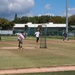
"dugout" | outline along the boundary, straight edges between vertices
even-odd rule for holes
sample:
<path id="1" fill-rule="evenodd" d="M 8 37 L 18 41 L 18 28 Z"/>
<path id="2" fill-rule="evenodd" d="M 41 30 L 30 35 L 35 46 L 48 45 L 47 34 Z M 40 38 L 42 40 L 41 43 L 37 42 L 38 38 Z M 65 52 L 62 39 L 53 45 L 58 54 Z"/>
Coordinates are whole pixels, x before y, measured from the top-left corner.
<path id="1" fill-rule="evenodd" d="M 63 29 L 64 30 L 67 28 L 63 27 L 47 27 L 47 28 L 46 32 L 47 30 L 47 36 L 58 36 L 56 35 L 62 36 Z"/>
<path id="2" fill-rule="evenodd" d="M 43 25 L 41 26 L 45 25 L 43 23 L 41 24 L 32 24 L 30 21 L 29 23 L 23 24 L 15 24 L 13 30 L 14 34 L 19 33 L 22 31 L 23 31 L 29 35 L 30 36 L 34 36 L 34 34 L 38 26 L 39 25 Z M 52 22 L 50 23 L 45 23 L 46 27 L 47 25 L 46 30 L 46 35 L 49 36 L 53 36 L 57 35 L 61 36 L 64 29 L 65 31 L 66 29 L 66 24 L 53 24 Z M 24 27 L 25 27 L 26 24 L 28 27 L 29 28 L 25 31 Z"/>

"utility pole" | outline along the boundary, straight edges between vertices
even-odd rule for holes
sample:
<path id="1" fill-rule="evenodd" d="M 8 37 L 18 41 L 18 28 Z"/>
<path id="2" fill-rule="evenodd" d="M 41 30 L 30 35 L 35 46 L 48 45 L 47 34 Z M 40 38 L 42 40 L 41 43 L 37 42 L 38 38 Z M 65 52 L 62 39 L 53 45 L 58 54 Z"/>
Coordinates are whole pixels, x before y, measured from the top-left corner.
<path id="1" fill-rule="evenodd" d="M 69 39 L 68 34 L 68 0 L 66 0 L 66 29 L 67 37 L 67 41 Z"/>

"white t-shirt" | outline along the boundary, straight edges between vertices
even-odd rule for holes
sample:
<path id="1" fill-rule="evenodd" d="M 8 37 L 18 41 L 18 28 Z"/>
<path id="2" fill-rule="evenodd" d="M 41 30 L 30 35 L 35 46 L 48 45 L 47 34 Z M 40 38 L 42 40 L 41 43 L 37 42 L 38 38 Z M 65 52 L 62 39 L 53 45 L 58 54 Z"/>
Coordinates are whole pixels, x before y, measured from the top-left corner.
<path id="1" fill-rule="evenodd" d="M 24 37 L 21 33 L 18 35 L 18 39 L 24 39 Z"/>
<path id="2" fill-rule="evenodd" d="M 39 37 L 40 32 L 35 32 L 36 37 Z"/>

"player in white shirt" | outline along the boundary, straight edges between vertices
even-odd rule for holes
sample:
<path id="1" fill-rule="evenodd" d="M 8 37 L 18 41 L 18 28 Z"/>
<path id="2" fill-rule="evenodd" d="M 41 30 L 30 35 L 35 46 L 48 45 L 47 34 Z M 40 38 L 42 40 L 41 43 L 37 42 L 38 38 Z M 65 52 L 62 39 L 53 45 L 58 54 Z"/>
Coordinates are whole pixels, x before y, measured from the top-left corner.
<path id="1" fill-rule="evenodd" d="M 22 40 L 24 39 L 23 32 L 21 32 L 18 36 L 18 43 L 19 41 L 18 46 L 20 48 L 22 48 L 23 41 Z"/>
<path id="2" fill-rule="evenodd" d="M 39 37 L 40 33 L 38 29 L 35 33 L 36 37 L 36 42 L 40 41 L 39 40 Z"/>

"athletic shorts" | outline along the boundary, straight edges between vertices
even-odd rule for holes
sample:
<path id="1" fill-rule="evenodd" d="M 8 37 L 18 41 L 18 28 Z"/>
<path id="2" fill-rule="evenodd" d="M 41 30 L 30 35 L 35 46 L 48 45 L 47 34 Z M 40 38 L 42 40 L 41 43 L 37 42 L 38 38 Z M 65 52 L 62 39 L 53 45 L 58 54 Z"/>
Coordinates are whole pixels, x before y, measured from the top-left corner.
<path id="1" fill-rule="evenodd" d="M 23 44 L 22 39 L 18 39 L 19 43 Z"/>

